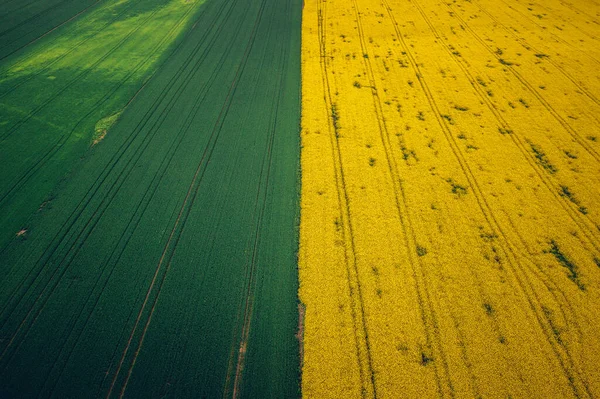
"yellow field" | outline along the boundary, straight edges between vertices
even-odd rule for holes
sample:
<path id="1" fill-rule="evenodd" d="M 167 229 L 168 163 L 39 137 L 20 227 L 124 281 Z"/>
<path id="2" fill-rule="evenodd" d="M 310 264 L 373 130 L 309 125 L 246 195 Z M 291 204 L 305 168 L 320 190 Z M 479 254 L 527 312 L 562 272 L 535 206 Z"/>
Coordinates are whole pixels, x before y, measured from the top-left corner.
<path id="1" fill-rule="evenodd" d="M 300 298 L 306 307 L 302 391 L 306 398 L 421 397 L 585 398 L 600 396 L 600 118 L 600 2 L 596 0 L 465 0 L 307 0 L 303 9 L 302 88 L 302 202 L 300 236 Z"/>

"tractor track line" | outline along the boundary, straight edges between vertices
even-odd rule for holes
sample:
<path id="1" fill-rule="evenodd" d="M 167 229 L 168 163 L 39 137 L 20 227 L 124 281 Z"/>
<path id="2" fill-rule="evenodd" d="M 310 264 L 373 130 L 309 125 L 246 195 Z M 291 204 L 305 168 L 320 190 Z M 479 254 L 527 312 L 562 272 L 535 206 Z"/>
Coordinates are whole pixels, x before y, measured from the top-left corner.
<path id="1" fill-rule="evenodd" d="M 326 47 L 327 26 L 325 22 L 327 7 L 325 0 L 317 0 L 319 37 L 320 37 L 320 60 L 324 93 L 324 100 L 329 121 L 328 126 L 334 164 L 336 187 L 341 222 L 343 226 L 342 231 L 342 238 L 345 243 L 344 248 L 344 262 L 346 271 L 351 313 L 354 326 L 353 330 L 355 341 L 355 346 L 361 386 L 361 390 L 372 397 L 376 398 L 376 389 L 373 384 L 374 376 L 369 349 L 366 319 L 364 312 L 364 304 L 356 260 L 354 235 L 349 206 L 350 199 L 346 187 L 345 177 L 342 160 L 342 156 L 338 141 L 338 127 L 332 109 L 335 104 L 332 96 L 327 63 L 328 57 Z"/>
<path id="2" fill-rule="evenodd" d="M 259 200 L 261 188 L 263 180 L 263 174 L 266 173 L 264 180 L 264 196 L 256 224 L 256 228 L 250 268 L 250 279 L 248 283 L 241 341 L 240 339 L 237 363 L 233 387 L 232 398 L 236 399 L 240 396 L 244 365 L 249 339 L 254 303 L 256 284 L 255 280 L 260 239 L 260 232 L 267 204 L 268 190 L 272 165 L 272 159 L 274 142 L 277 126 L 280 105 L 284 87 L 284 78 L 286 74 L 285 61 L 287 58 L 288 50 L 287 46 L 282 46 L 280 57 L 282 61 L 282 69 L 280 74 L 278 94 L 274 102 L 274 106 L 270 136 L 268 140 L 265 158 L 261 170 L 259 178 L 259 185 L 255 201 L 255 210 L 259 205 Z M 289 14 L 289 2 L 286 2 L 287 5 L 286 10 Z M 267 164 L 265 173 L 265 163 Z"/>

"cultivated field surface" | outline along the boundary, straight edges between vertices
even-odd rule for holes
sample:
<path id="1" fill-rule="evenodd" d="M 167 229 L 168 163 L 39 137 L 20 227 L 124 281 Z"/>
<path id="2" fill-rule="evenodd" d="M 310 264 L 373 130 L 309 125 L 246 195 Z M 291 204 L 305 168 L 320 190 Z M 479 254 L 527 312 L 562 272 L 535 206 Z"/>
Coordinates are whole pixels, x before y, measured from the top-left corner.
<path id="1" fill-rule="evenodd" d="M 600 0 L 0 0 L 0 398 L 340 398 L 600 398 Z"/>
<path id="2" fill-rule="evenodd" d="M 95 397 L 294 397 L 299 395 L 298 321 L 296 257 L 299 183 L 300 55 L 301 4 L 297 1 L 245 0 L 53 1 L 7 1 L 1 3 L 1 22 L 0 101 L 0 155 L 2 163 L 0 189 L 0 397 L 90 398 Z"/>
<path id="3" fill-rule="evenodd" d="M 5 166 L 0 177 L 0 249 L 14 236 L 14 230 L 22 228 L 29 215 L 40 207 L 60 180 L 89 148 L 102 140 L 110 127 L 119 117 L 127 104 L 154 71 L 161 60 L 169 54 L 174 41 L 186 27 L 199 7 L 199 2 L 185 3 L 181 0 L 137 1 L 105 1 L 88 9 L 76 19 L 48 33 L 19 52 L 0 60 L 0 155 Z M 1 43 L 12 43 L 10 35 L 0 35 Z M 15 14 L 8 12 L 7 19 Z"/>
<path id="4" fill-rule="evenodd" d="M 594 0 L 409 0 L 308 0 L 303 9 L 302 46 L 302 184 L 300 239 L 300 300 L 305 304 L 305 317 L 302 392 L 306 398 L 410 397 L 585 398 L 600 397 L 600 58 L 600 3 Z"/>

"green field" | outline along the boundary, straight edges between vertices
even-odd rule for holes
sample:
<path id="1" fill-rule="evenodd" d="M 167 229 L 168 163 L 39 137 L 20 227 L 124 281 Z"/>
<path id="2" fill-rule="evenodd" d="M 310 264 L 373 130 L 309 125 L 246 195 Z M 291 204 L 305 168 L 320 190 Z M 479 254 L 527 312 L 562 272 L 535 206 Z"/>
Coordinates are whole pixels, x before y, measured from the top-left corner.
<path id="1" fill-rule="evenodd" d="M 4 60 L 0 63 L 0 156 L 7 167 L 0 176 L 0 224 L 3 228 L 0 237 L 0 249 L 16 232 L 26 228 L 25 219 L 43 203 L 61 178 L 98 138 L 95 129 L 98 122 L 120 112 L 172 50 L 177 39 L 190 23 L 191 19 L 201 6 L 200 2 L 188 3 L 184 0 L 156 1 L 111 1 L 92 7 L 85 13 Z"/>
<path id="2" fill-rule="evenodd" d="M 48 13 L 47 30 L 55 29 L 0 61 L 0 152 L 3 162 L 0 184 L 0 385 L 0 397 L 141 397 L 294 397 L 299 395 L 297 272 L 296 268 L 300 98 L 300 0 L 113 1 L 77 3 L 78 12 L 65 1 L 33 0 L 29 9 L 8 0 L 0 18 L 13 21 L 18 14 L 26 27 L 38 10 L 64 7 L 68 12 Z M 0 36 L 7 54 L 23 44 L 10 36 Z"/>

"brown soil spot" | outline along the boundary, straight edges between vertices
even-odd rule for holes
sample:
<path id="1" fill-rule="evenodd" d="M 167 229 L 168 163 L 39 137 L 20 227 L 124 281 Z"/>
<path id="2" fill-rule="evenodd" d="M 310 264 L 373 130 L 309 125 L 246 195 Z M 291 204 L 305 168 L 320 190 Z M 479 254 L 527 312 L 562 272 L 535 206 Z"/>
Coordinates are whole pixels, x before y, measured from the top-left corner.
<path id="1" fill-rule="evenodd" d="M 304 344 L 303 340 L 304 336 L 304 331 L 305 309 L 305 305 L 299 302 L 298 307 L 298 312 L 299 316 L 298 323 L 298 330 L 296 336 L 299 342 L 299 349 L 300 367 L 301 371 L 303 367 L 303 362 Z"/>
<path id="2" fill-rule="evenodd" d="M 97 137 L 93 140 L 92 145 L 93 146 L 94 146 L 99 143 L 99 142 L 103 140 L 107 133 L 107 130 L 105 129 L 103 129 Z"/>

